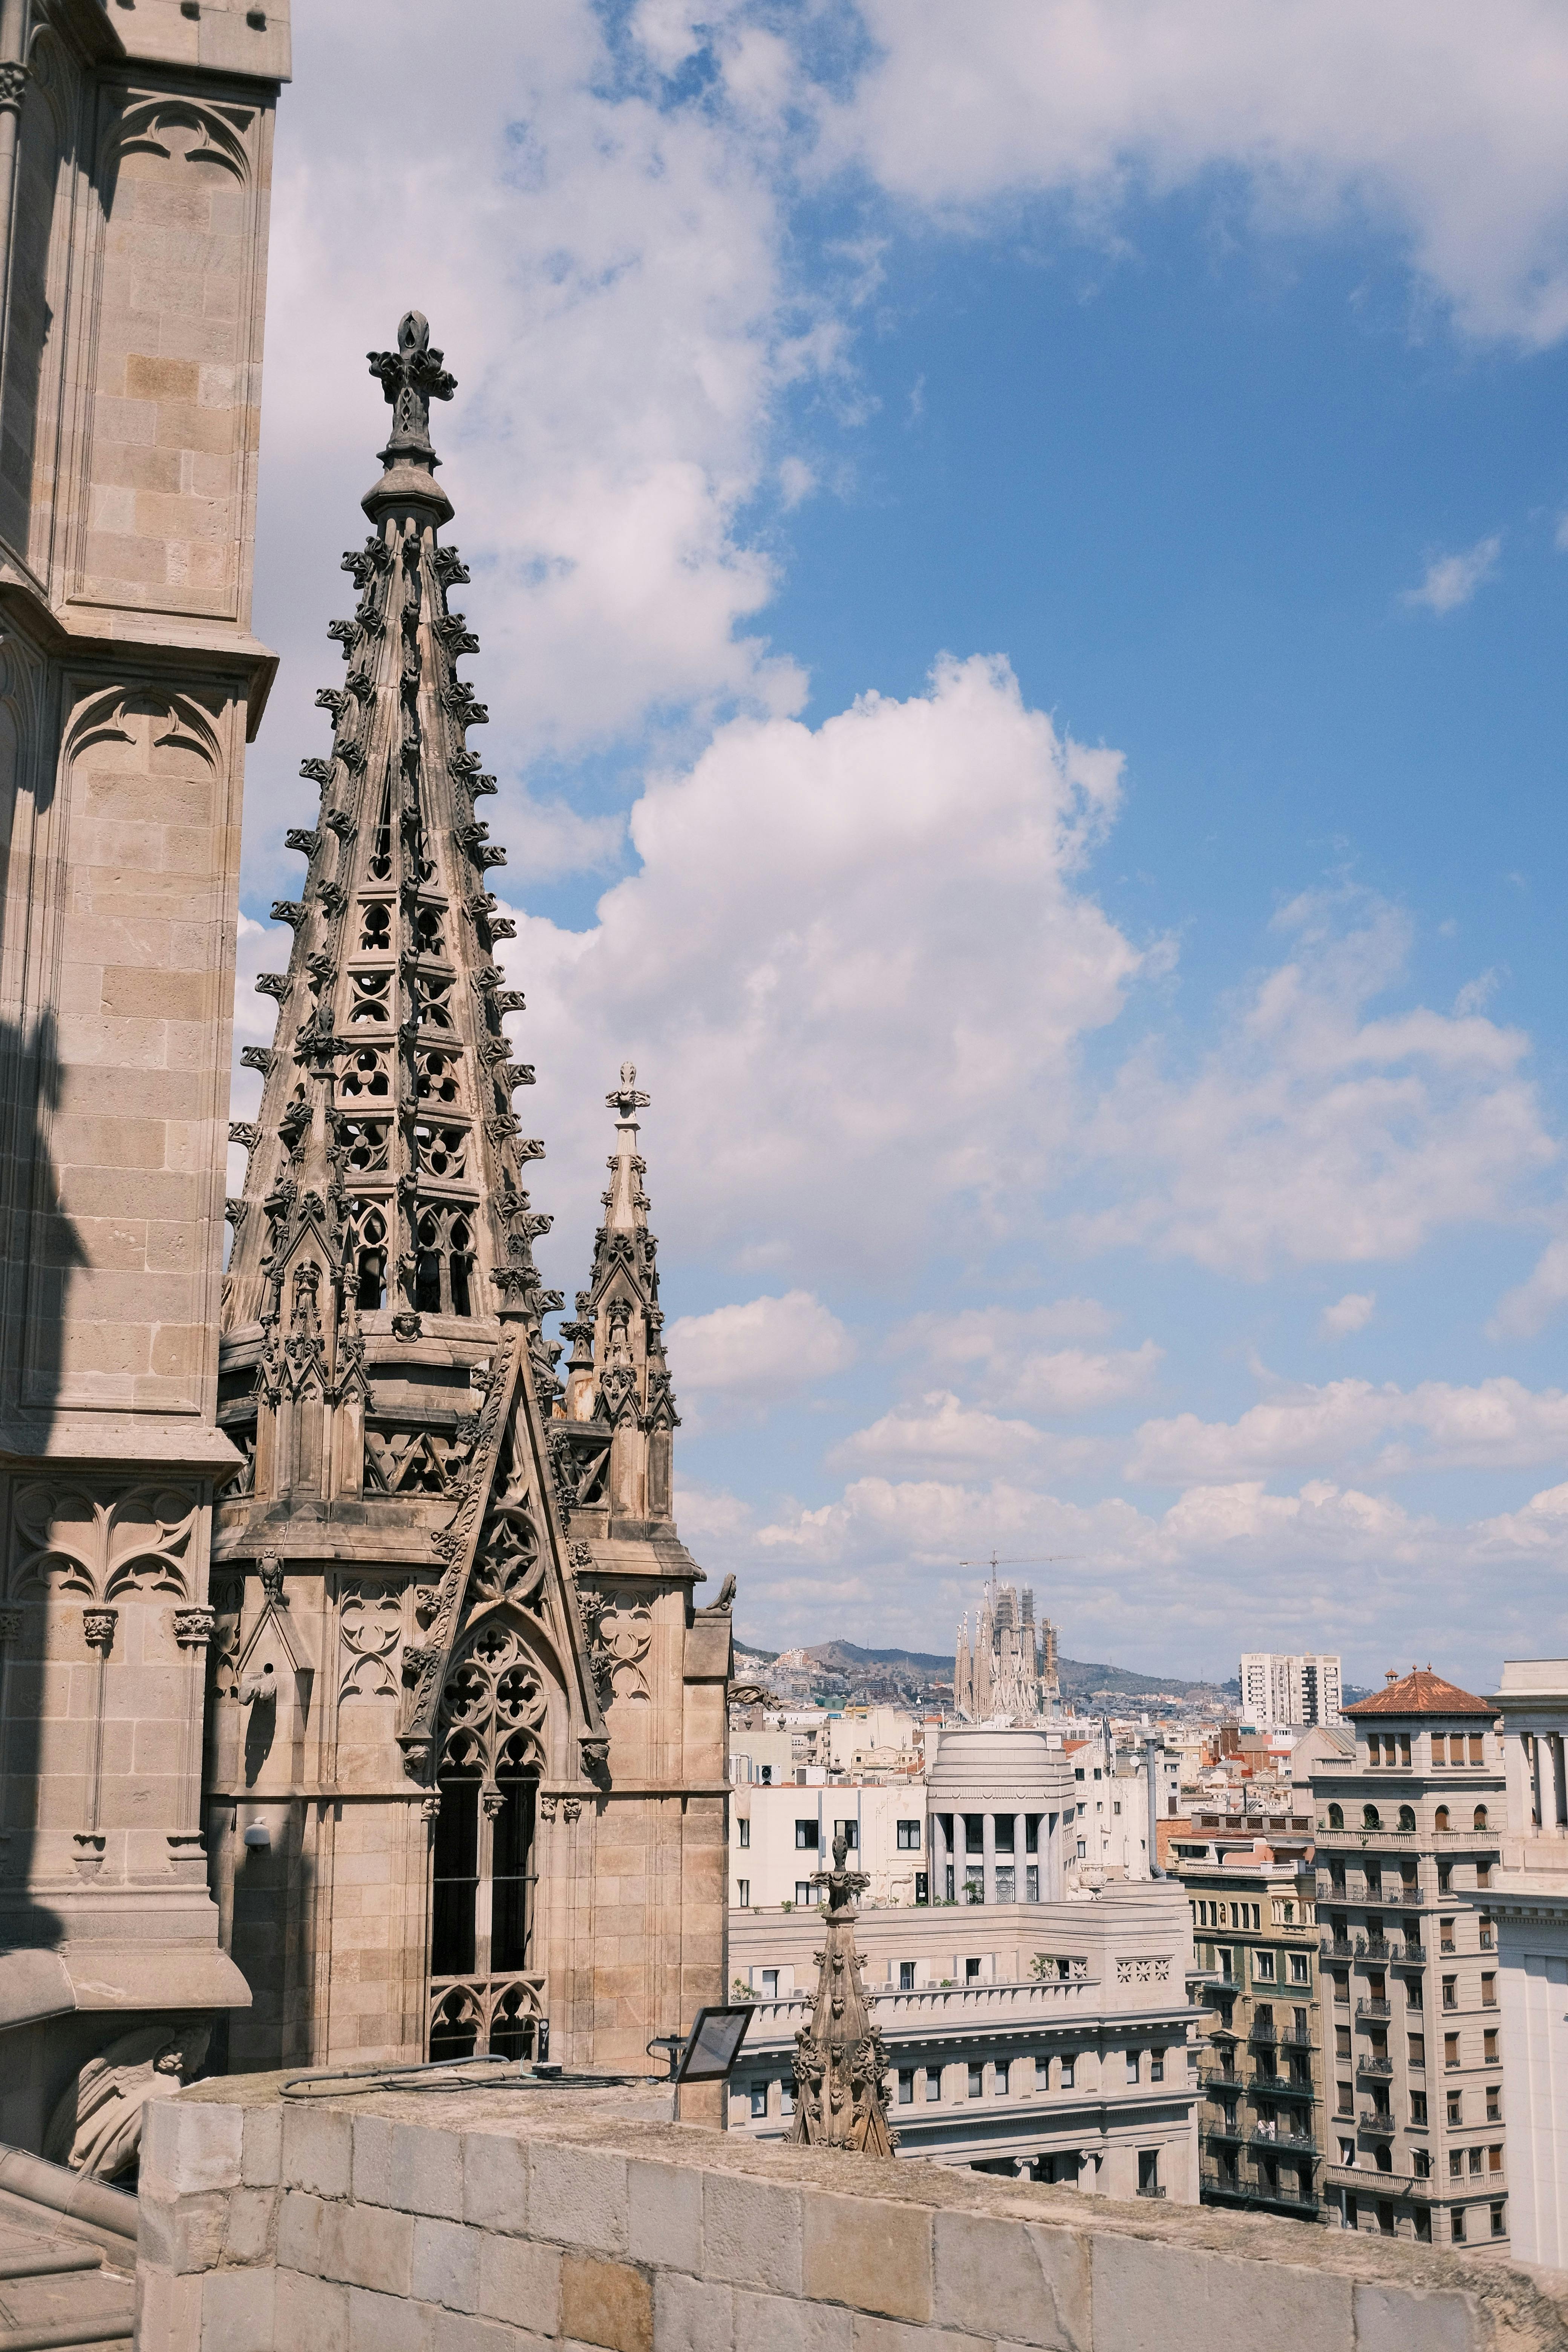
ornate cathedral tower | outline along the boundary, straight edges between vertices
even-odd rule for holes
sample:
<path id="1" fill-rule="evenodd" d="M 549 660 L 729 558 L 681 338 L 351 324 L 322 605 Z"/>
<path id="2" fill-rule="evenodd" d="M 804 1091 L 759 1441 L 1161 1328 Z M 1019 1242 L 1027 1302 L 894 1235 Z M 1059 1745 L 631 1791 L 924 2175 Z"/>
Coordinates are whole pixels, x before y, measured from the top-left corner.
<path id="1" fill-rule="evenodd" d="M 521 1179 L 543 1145 L 522 1136 L 510 1099 L 533 1071 L 513 1060 L 501 1019 L 523 1007 L 492 960 L 511 929 L 484 882 L 502 858 L 475 807 L 494 788 L 465 739 L 488 716 L 455 667 L 478 644 L 448 597 L 468 572 L 437 534 L 453 511 L 436 480 L 428 404 L 456 389 L 416 312 L 371 365 L 395 411 L 364 544 L 343 558 L 361 594 L 353 620 L 332 624 L 347 669 L 318 699 L 333 719 L 332 756 L 303 764 L 322 789 L 318 824 L 288 837 L 308 864 L 302 896 L 273 909 L 295 934 L 289 971 L 258 982 L 279 1003 L 274 1045 L 246 1055 L 265 1076 L 259 1119 L 234 1130 L 250 1152 L 226 1292 L 219 1414 L 247 1468 L 218 1515 L 207 1815 L 216 1890 L 256 2005 L 233 2029 L 233 2065 L 530 2048 L 539 2017 L 551 2017 L 555 2056 L 626 2063 L 722 1986 L 728 1612 L 692 1610 L 696 1570 L 669 1521 L 669 1398 L 636 1152 L 621 1153 L 594 1279 L 603 1369 L 590 1392 L 574 1359 L 574 1420 L 567 1420 L 541 1320 L 563 1301 L 541 1286 L 531 1244 L 546 1228 Z"/>

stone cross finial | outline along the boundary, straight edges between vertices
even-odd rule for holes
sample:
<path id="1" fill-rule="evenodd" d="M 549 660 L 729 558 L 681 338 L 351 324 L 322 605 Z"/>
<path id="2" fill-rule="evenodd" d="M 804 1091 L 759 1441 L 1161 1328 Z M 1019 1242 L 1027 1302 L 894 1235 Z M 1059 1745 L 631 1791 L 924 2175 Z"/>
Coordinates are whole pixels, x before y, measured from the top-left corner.
<path id="1" fill-rule="evenodd" d="M 456 388 L 456 379 L 443 369 L 444 352 L 430 346 L 428 322 L 421 313 L 410 310 L 399 323 L 397 351 L 367 353 L 371 373 L 381 381 L 387 402 L 394 406 L 395 415 L 389 447 L 395 452 L 412 451 L 433 457 L 428 429 L 430 399 L 450 400 Z"/>
<path id="2" fill-rule="evenodd" d="M 627 1060 L 621 1066 L 619 1087 L 609 1092 L 605 1097 L 606 1107 L 616 1110 L 622 1121 L 634 1121 L 637 1109 L 649 1106 L 651 1098 L 646 1092 L 638 1091 L 636 1087 L 636 1066 Z"/>

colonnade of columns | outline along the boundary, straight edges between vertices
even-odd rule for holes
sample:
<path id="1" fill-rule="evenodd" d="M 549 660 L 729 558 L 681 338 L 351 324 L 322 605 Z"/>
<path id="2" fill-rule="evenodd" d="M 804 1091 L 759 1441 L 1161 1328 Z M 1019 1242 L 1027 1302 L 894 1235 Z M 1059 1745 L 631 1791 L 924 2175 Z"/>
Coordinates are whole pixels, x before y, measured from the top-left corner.
<path id="1" fill-rule="evenodd" d="M 1568 1837 L 1568 1759 L 1565 1755 L 1563 1735 L 1560 1732 L 1542 1734 L 1525 1732 L 1519 1736 L 1529 1790 L 1532 1827 L 1542 1833 Z"/>
<path id="2" fill-rule="evenodd" d="M 1063 1895 L 1058 1813 L 985 1812 L 975 1814 L 955 1811 L 950 1814 L 934 1811 L 931 1816 L 931 1900 L 975 1901 L 987 1904 L 1061 1900 Z M 973 1844 L 972 1829 L 977 1822 L 981 1832 L 978 1852 Z M 1036 1846 L 1029 1848 L 1029 1825 L 1035 1823 Z"/>

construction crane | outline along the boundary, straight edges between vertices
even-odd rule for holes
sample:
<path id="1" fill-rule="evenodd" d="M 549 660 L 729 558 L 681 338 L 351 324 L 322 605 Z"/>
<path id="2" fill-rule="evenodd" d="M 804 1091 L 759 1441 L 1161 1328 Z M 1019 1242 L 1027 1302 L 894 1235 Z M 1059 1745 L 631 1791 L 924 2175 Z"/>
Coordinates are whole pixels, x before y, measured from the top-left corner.
<path id="1" fill-rule="evenodd" d="M 1055 1555 L 1000 1559 L 994 1552 L 989 1559 L 962 1559 L 956 1564 L 961 1568 L 976 1568 L 989 1570 L 994 1581 L 994 1571 L 1002 1566 L 1041 1565 L 1070 1560 L 1082 1556 L 1077 1555 Z"/>

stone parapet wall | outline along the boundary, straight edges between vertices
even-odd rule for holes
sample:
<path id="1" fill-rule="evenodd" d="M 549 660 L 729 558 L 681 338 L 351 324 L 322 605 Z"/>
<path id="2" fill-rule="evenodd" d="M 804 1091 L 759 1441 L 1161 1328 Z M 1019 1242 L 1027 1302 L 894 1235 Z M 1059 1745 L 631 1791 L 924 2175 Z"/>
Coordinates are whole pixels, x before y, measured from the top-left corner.
<path id="1" fill-rule="evenodd" d="M 757 2145 L 656 2118 L 668 2094 L 532 2092 L 280 2100 L 279 2076 L 205 2084 L 151 2114 L 142 2159 L 138 2347 L 151 2352 L 531 2352 L 546 2346 L 605 2347 L 605 2352 L 1163 2352 L 1185 2344 L 1266 2343 L 1276 2352 L 1551 2352 L 1568 2347 L 1568 2308 L 1514 2267 L 1245 2217 L 1103 2200 L 929 2167 Z"/>

